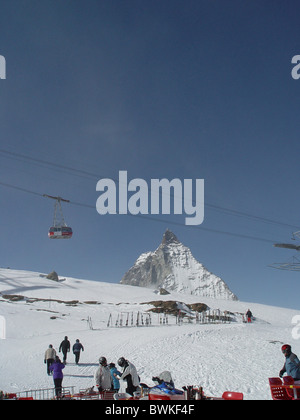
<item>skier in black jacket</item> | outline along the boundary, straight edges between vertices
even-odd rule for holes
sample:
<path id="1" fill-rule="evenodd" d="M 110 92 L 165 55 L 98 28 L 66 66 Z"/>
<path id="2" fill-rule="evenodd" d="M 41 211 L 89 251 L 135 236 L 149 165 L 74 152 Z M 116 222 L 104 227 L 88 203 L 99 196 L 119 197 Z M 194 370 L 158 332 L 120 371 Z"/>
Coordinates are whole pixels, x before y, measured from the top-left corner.
<path id="1" fill-rule="evenodd" d="M 67 358 L 67 352 L 70 352 L 70 341 L 69 341 L 67 336 L 66 335 L 64 339 L 61 343 L 59 348 L 59 352 L 61 352 L 62 350 L 63 356 L 63 362 L 65 365 Z"/>

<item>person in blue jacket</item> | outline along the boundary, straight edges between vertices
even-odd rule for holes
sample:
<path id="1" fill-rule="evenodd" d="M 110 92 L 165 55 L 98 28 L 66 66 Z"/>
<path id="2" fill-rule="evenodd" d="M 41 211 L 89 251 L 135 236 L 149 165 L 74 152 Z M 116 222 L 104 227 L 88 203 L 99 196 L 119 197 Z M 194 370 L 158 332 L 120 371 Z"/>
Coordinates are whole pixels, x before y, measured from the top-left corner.
<path id="1" fill-rule="evenodd" d="M 286 344 L 282 346 L 282 352 L 285 356 L 286 360 L 284 365 L 282 369 L 279 374 L 280 377 L 284 377 L 283 376 L 285 372 L 288 376 L 291 376 L 294 380 L 295 381 L 300 381 L 300 362 L 297 356 L 293 353 L 292 352 L 291 346 L 287 344 Z"/>
<path id="2" fill-rule="evenodd" d="M 75 363 L 78 365 L 80 357 L 80 352 L 81 350 L 84 351 L 84 348 L 82 344 L 81 344 L 79 339 L 76 339 L 76 343 L 74 344 L 72 349 L 75 356 Z"/>
<path id="3" fill-rule="evenodd" d="M 120 383 L 118 377 L 122 375 L 122 373 L 118 371 L 114 363 L 110 363 L 108 366 L 109 366 L 111 375 L 112 376 L 113 384 L 113 390 L 117 391 L 118 392 L 120 388 Z"/>

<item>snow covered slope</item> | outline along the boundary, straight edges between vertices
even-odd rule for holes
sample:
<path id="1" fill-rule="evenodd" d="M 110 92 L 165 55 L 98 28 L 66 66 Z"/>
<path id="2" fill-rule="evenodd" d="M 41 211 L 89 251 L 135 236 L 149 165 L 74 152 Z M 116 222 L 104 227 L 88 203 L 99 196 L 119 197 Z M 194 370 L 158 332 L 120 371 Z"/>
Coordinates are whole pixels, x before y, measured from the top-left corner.
<path id="1" fill-rule="evenodd" d="M 230 290 L 226 283 L 219 277 L 210 272 L 199 262 L 194 258 L 190 249 L 181 243 L 175 235 L 168 229 L 163 236 L 162 242 L 158 248 L 153 252 L 144 253 L 139 257 L 133 266 L 124 276 L 121 281 L 121 284 L 155 288 L 163 288 L 170 291 L 220 299 L 237 300 L 237 297 Z"/>
<path id="2" fill-rule="evenodd" d="M 100 356 L 106 356 L 109 362 L 115 362 L 123 355 L 136 365 L 142 382 L 153 385 L 151 378 L 164 370 L 170 370 L 177 386 L 192 385 L 201 385 L 207 395 L 219 396 L 226 390 L 243 392 L 246 399 L 270 399 L 268 377 L 277 376 L 284 362 L 280 349 L 281 343 L 290 342 L 295 353 L 300 355 L 300 342 L 292 339 L 292 318 L 300 312 L 287 309 L 227 300 L 218 300 L 175 293 L 165 296 L 157 296 L 151 289 L 124 285 L 67 278 L 63 281 L 57 282 L 41 277 L 39 273 L 4 269 L 0 269 L 0 315 L 6 322 L 6 339 L 0 339 L 0 391 L 15 392 L 30 389 L 53 387 L 52 378 L 47 376 L 44 354 L 50 343 L 56 350 L 66 334 L 73 345 L 78 337 L 86 348 L 77 367 L 74 362 L 74 356 L 70 352 L 64 374 L 63 386 L 74 386 L 76 390 L 94 385 L 93 376 Z M 158 324 L 155 313 L 151 327 L 141 326 L 115 327 L 115 321 L 130 314 L 145 313 L 152 305 L 142 303 L 155 300 L 173 300 L 186 303 L 204 302 L 211 308 L 245 313 L 249 307 L 258 321 L 250 325 L 237 322 L 227 324 L 189 324 L 177 325 L 170 316 L 168 325 Z M 111 313 L 114 326 L 106 326 Z M 88 318 L 92 320 L 93 329 L 89 329 Z"/>

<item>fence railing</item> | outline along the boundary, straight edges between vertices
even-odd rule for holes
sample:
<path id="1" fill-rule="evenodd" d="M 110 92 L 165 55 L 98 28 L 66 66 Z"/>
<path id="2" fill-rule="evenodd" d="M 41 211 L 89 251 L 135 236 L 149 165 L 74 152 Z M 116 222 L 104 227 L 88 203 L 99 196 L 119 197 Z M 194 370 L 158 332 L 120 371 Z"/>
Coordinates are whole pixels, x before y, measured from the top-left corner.
<path id="1" fill-rule="evenodd" d="M 167 325 L 181 325 L 187 323 L 201 324 L 216 323 L 244 322 L 241 316 L 237 316 L 226 311 L 222 311 L 218 310 L 209 310 L 202 312 L 195 312 L 192 314 L 181 313 L 176 316 L 175 315 L 162 312 L 153 313 L 133 312 L 122 312 L 114 314 L 110 313 L 108 318 L 107 327 L 133 327 Z"/>
<path id="2" fill-rule="evenodd" d="M 44 400 L 48 400 L 55 399 L 56 397 L 56 392 L 55 388 L 46 388 L 42 389 L 37 389 L 24 391 L 16 393 L 16 399 L 25 399 Z M 74 387 L 72 386 L 70 387 L 62 387 L 60 392 L 59 399 L 62 399 L 70 397 L 74 394 Z"/>

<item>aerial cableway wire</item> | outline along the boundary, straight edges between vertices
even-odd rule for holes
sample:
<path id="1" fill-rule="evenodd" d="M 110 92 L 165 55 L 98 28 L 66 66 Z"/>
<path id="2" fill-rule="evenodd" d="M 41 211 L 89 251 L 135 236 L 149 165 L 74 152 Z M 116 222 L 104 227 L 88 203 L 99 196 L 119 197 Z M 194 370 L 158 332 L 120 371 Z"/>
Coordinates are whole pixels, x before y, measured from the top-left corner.
<path id="1" fill-rule="evenodd" d="M 107 177 L 84 170 L 79 169 L 56 163 L 47 161 L 42 159 L 35 158 L 15 152 L 11 152 L 4 149 L 0 149 L 0 154 L 11 159 L 17 160 L 28 161 L 42 167 L 54 168 L 61 171 L 68 172 L 72 174 L 80 177 L 89 178 L 94 178 L 98 180 L 101 178 L 107 178 Z M 205 202 L 205 207 L 209 208 L 216 211 L 229 215 L 245 218 L 256 221 L 274 225 L 281 226 L 285 228 L 300 229 L 300 226 L 286 223 L 271 219 L 232 209 Z M 115 183 L 119 183 L 119 179 L 111 178 Z M 89 206 L 81 203 L 77 203 L 77 205 L 88 207 Z M 175 197 L 171 192 L 170 197 Z M 152 220 L 154 218 L 148 217 Z M 194 201 L 192 205 L 195 205 Z M 95 208 L 91 206 L 90 207 Z"/>
<path id="2" fill-rule="evenodd" d="M 200 226 L 191 226 L 181 223 L 169 220 L 165 220 L 145 215 L 140 214 L 132 215 L 128 212 L 127 216 L 136 217 L 155 222 L 178 226 L 182 227 L 186 227 L 212 233 L 219 234 L 257 241 L 269 243 L 273 243 L 277 241 L 264 238 L 231 232 L 224 231 L 215 229 L 207 228 Z M 0 185 L 9 188 L 23 192 L 29 194 L 37 196 L 44 198 L 46 194 L 39 193 L 31 190 L 14 185 L 6 183 L 0 181 Z M 89 204 L 72 201 L 69 201 L 69 204 L 82 207 L 89 208 L 95 210 L 95 206 Z"/>

